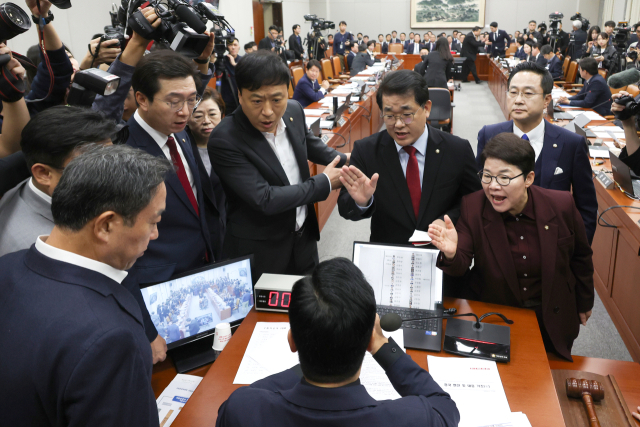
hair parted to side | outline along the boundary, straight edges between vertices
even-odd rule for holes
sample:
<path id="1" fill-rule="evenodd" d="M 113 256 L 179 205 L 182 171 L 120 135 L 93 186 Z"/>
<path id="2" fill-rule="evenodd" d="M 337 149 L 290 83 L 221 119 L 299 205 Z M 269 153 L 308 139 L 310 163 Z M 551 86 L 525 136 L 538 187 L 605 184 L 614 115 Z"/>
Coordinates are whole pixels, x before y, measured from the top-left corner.
<path id="1" fill-rule="evenodd" d="M 202 84 L 199 72 L 192 61 L 179 53 L 169 49 L 165 49 L 152 52 L 141 59 L 135 68 L 132 78 L 132 85 L 134 92 L 140 92 L 146 96 L 152 103 L 155 95 L 160 91 L 160 79 L 167 79 L 167 80 L 192 77 L 197 90 L 201 88 Z"/>
<path id="2" fill-rule="evenodd" d="M 521 171 L 525 177 L 535 168 L 535 153 L 530 143 L 510 132 L 504 132 L 493 137 L 485 146 L 480 156 L 483 166 L 487 159 L 497 159 L 516 167 Z"/>
<path id="3" fill-rule="evenodd" d="M 429 100 L 428 86 L 424 78 L 418 73 L 412 70 L 397 70 L 386 74 L 380 85 L 376 96 L 376 100 L 380 109 L 383 109 L 383 95 L 400 95 L 413 94 L 416 102 L 422 108 Z"/>
<path id="4" fill-rule="evenodd" d="M 264 86 L 289 85 L 290 81 L 290 74 L 288 68 L 276 54 L 267 50 L 260 50 L 250 55 L 246 55 L 236 66 L 235 70 L 236 84 L 240 93 L 244 89 L 251 91 L 255 91 Z"/>

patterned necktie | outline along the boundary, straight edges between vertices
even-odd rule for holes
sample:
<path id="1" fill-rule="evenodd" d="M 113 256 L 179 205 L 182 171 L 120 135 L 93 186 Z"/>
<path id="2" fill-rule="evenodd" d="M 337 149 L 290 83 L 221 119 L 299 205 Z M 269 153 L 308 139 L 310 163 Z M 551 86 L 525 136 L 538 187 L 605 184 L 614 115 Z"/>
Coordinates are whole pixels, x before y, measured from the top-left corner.
<path id="1" fill-rule="evenodd" d="M 417 222 L 419 213 L 421 194 L 420 176 L 418 162 L 416 156 L 416 148 L 412 146 L 406 146 L 402 148 L 409 154 L 409 158 L 406 170 L 406 179 L 409 190 L 412 203 L 416 220 Z"/>
<path id="2" fill-rule="evenodd" d="M 195 198 L 194 193 L 190 184 L 181 158 L 177 150 L 176 143 L 173 137 L 169 137 L 167 141 L 167 145 L 169 149 L 172 162 L 176 168 L 176 173 L 185 192 L 187 197 L 191 203 L 197 215 L 199 216 L 199 211 L 197 202 Z"/>

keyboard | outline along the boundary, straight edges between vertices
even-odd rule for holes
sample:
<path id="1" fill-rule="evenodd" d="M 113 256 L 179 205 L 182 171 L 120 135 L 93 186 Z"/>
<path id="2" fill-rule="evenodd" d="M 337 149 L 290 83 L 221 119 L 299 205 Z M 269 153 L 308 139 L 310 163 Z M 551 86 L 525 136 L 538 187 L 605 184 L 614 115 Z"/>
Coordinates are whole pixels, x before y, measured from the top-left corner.
<path id="1" fill-rule="evenodd" d="M 405 308 L 389 306 L 377 305 L 377 312 L 381 318 L 384 314 L 393 313 L 398 314 L 403 319 L 421 318 L 424 317 L 437 316 L 440 314 L 436 311 L 419 309 Z M 428 319 L 426 320 L 420 320 L 408 322 L 403 322 L 401 327 L 407 329 L 418 329 L 437 332 L 440 319 Z"/>

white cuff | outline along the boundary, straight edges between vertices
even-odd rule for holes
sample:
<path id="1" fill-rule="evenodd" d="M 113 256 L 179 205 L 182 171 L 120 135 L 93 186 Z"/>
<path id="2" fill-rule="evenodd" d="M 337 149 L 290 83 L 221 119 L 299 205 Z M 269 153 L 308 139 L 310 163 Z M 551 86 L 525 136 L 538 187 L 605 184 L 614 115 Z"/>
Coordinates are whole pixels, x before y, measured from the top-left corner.
<path id="1" fill-rule="evenodd" d="M 326 89 L 325 89 L 321 87 L 319 90 L 321 92 L 324 94 L 328 93 L 327 92 Z"/>
<path id="2" fill-rule="evenodd" d="M 330 193 L 332 191 L 332 187 L 330 178 L 329 177 L 326 173 L 323 172 L 323 173 L 327 178 L 329 182 L 330 189 Z"/>
<path id="3" fill-rule="evenodd" d="M 367 210 L 371 207 L 373 202 L 374 197 L 372 194 L 372 196 L 369 203 L 366 207 L 362 207 L 356 204 L 356 205 L 360 210 L 361 212 L 365 212 Z"/>

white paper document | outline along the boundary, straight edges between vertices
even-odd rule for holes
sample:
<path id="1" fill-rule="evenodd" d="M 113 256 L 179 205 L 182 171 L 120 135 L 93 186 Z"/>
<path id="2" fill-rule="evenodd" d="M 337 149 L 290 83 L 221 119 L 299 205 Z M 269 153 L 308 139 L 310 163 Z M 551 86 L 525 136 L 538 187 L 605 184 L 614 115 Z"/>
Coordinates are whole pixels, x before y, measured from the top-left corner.
<path id="1" fill-rule="evenodd" d="M 584 111 L 583 114 L 585 114 L 591 121 L 598 120 L 603 121 L 607 120 L 604 117 L 593 111 Z"/>
<path id="2" fill-rule="evenodd" d="M 431 238 L 426 231 L 416 230 L 415 230 L 413 234 L 409 239 L 410 244 L 411 243 L 426 243 L 431 242 Z"/>
<path id="3" fill-rule="evenodd" d="M 157 399 L 158 412 L 160 423 L 160 427 L 169 427 L 175 419 L 184 405 L 193 393 L 203 378 L 198 376 L 178 374 Z"/>
<path id="4" fill-rule="evenodd" d="M 613 139 L 612 135 L 610 133 L 606 132 L 604 132 L 594 131 L 594 135 L 595 134 L 597 138 L 606 139 Z M 615 133 L 617 134 L 612 134 L 617 138 L 621 140 L 625 140 L 625 138 L 624 134 L 619 134 Z"/>
<path id="5" fill-rule="evenodd" d="M 589 148 L 589 156 L 592 158 L 610 158 L 609 150 L 607 149 L 599 149 Z"/>
<path id="6" fill-rule="evenodd" d="M 323 109 L 304 109 L 304 113 L 306 117 L 318 117 L 330 112 L 329 110 Z"/>
<path id="7" fill-rule="evenodd" d="M 455 402 L 460 413 L 460 427 L 483 426 L 474 422 L 482 417 L 494 416 L 511 413 L 497 367 L 496 362 L 472 358 L 438 357 L 428 355 L 427 360 L 429 373 L 445 392 L 449 393 L 451 397 Z"/>
<path id="8" fill-rule="evenodd" d="M 500 414 L 494 415 L 490 415 L 486 417 L 478 417 L 470 423 L 464 424 L 460 423 L 458 427 L 532 427 L 526 415 L 521 412 L 513 412 L 511 413 Z"/>
<path id="9" fill-rule="evenodd" d="M 614 134 L 619 137 L 618 135 L 620 135 L 624 136 L 624 130 L 616 126 L 593 126 L 588 128 L 595 133 L 596 132 L 602 132 L 606 133 L 610 132 Z"/>
<path id="10" fill-rule="evenodd" d="M 378 364 L 370 353 L 366 351 L 361 371 L 360 378 L 361 383 L 372 397 L 377 400 L 394 400 L 401 397 L 393 387 L 390 382 L 383 368 Z M 403 328 L 393 332 L 382 331 L 387 338 L 392 338 L 400 347 L 404 349 Z"/>

